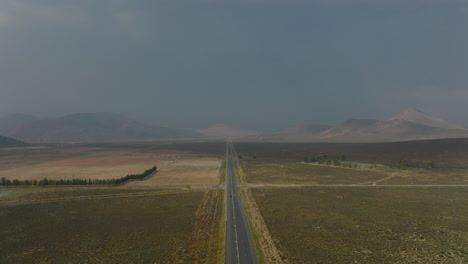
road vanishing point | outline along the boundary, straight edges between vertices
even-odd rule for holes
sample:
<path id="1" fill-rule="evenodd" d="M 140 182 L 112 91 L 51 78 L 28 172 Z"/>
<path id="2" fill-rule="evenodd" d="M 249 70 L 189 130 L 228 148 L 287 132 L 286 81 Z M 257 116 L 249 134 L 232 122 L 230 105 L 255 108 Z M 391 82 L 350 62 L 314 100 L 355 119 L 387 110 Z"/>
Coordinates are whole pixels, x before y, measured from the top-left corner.
<path id="1" fill-rule="evenodd" d="M 227 194 L 226 217 L 226 230 L 225 253 L 225 264 L 257 264 L 257 259 L 253 242 L 249 226 L 246 217 L 242 203 L 238 195 L 236 177 L 233 159 L 232 143 L 227 142 L 227 176 L 226 180 L 227 182 Z"/>

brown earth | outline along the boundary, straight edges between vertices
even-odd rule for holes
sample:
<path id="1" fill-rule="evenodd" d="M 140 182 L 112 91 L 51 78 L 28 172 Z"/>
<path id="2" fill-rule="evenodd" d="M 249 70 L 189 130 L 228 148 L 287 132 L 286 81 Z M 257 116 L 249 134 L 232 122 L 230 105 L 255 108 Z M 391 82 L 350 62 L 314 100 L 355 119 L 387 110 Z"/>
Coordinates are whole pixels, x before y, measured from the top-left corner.
<path id="1" fill-rule="evenodd" d="M 149 178 L 144 181 L 140 181 L 130 182 L 129 185 L 134 186 L 170 185 L 217 185 L 220 181 L 219 174 L 220 176 L 221 159 L 217 158 L 186 158 L 172 161 L 168 161 L 162 166 L 158 166 L 159 170 L 154 176 Z"/>
<path id="2" fill-rule="evenodd" d="M 0 150 L 0 178 L 4 177 L 11 180 L 16 179 L 22 180 L 59 179 L 85 178 L 98 179 L 120 178 L 128 174 L 135 174 L 140 173 L 151 167 L 156 165 L 159 171 L 153 176 L 144 181 L 137 181 L 129 183 L 129 185 L 142 186 L 148 185 L 152 186 L 161 184 L 168 185 L 214 185 L 219 183 L 219 170 L 221 163 L 221 159 L 216 157 L 204 155 L 173 151 L 161 151 L 156 148 L 139 147 L 133 148 L 102 148 L 80 147 L 61 147 L 59 148 L 31 148 L 23 150 Z"/>
<path id="3" fill-rule="evenodd" d="M 36 159 L 35 154 L 23 157 L 21 156 L 11 157 L 9 164 L 0 165 L 0 178 L 4 177 L 8 179 L 31 180 L 37 180 L 45 178 L 52 179 L 64 179 L 83 178 L 102 179 L 119 178 L 129 174 L 133 174 L 140 173 L 158 163 L 162 163 L 153 155 L 137 155 L 129 153 L 128 150 L 115 150 L 111 151 L 96 149 L 84 149 L 80 151 L 64 149 L 58 152 L 54 152 L 47 154 L 41 153 L 40 160 L 32 163 L 29 159 Z M 77 156 L 69 157 L 73 154 L 77 154 Z"/>

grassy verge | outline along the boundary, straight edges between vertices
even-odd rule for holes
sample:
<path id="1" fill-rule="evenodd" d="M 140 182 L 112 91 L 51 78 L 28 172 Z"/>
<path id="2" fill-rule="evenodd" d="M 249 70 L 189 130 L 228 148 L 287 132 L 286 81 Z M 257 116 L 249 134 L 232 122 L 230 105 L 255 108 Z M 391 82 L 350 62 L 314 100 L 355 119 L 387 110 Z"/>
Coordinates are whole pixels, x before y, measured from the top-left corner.
<path id="1" fill-rule="evenodd" d="M 222 197 L 222 212 L 220 218 L 220 223 L 218 233 L 220 236 L 221 241 L 222 245 L 218 252 L 218 257 L 217 255 L 218 263 L 219 264 L 224 264 L 225 262 L 225 254 L 226 228 L 226 191 L 224 190 Z"/>
<path id="2" fill-rule="evenodd" d="M 199 263 L 216 264 L 223 263 L 224 259 L 224 231 L 221 229 L 224 212 L 224 190 L 220 189 L 214 189 L 206 192 L 196 214 L 197 219 L 193 228 L 192 235 L 187 250 L 183 251 L 182 263 Z"/>
<path id="3" fill-rule="evenodd" d="M 224 158 L 221 164 L 220 169 L 220 177 L 219 175 L 220 180 L 220 184 L 224 184 L 226 183 L 227 169 L 227 149 L 226 149 Z"/>

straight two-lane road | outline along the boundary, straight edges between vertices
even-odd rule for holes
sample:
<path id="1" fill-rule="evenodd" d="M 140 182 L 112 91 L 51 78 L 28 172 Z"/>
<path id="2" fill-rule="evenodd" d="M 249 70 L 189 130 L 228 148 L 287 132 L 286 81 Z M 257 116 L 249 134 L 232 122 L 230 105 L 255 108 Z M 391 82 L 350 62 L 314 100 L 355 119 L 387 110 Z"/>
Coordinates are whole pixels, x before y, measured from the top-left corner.
<path id="1" fill-rule="evenodd" d="M 228 142 L 227 147 L 227 193 L 227 203 L 226 208 L 227 214 L 226 225 L 225 264 L 256 264 L 257 260 L 255 251 L 250 231 L 240 198 L 238 197 L 235 170 L 232 158 L 233 154 L 232 148 L 232 144 Z"/>

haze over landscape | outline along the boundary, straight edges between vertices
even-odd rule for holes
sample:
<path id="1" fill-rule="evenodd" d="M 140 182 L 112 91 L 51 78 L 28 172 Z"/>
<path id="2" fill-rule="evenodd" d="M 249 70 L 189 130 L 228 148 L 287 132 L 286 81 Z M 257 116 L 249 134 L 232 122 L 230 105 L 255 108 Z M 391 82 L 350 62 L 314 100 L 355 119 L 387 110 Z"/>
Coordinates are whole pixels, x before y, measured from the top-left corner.
<path id="1" fill-rule="evenodd" d="M 468 23 L 468 2 L 455 0 L 440 1 L 432 0 L 388 1 L 344 0 L 317 1 L 247 0 L 231 1 L 209 0 L 145 1 L 47 1 L 7 0 L 0 3 L 0 116 L 19 113 L 44 117 L 60 117 L 77 113 L 100 112 L 118 113 L 157 126 L 202 130 L 217 124 L 271 133 L 306 124 L 321 124 L 335 126 L 349 119 L 384 120 L 406 109 L 416 109 L 467 128 L 468 94 L 467 82 L 468 62 L 468 35 L 465 28 Z"/>
<path id="2" fill-rule="evenodd" d="M 365 264 L 468 263 L 468 1 L 462 0 L 21 0 L 0 0 L 0 264 L 66 263 L 71 264 L 145 263 L 178 264 L 326 264 L 361 263 Z"/>
<path id="3" fill-rule="evenodd" d="M 450 123 L 417 110 L 408 109 L 393 117 L 385 120 L 350 119 L 336 126 L 313 124 L 307 124 L 272 133 L 218 124 L 199 130 L 169 128 L 139 121 L 114 113 L 83 113 L 68 115 L 56 118 L 42 118 L 30 115 L 10 115 L 0 119 L 0 135 L 10 137 L 5 146 L 14 146 L 15 139 L 22 140 L 18 145 L 23 145 L 27 142 L 32 143 L 81 143 L 104 142 L 145 141 L 182 138 L 191 139 L 222 139 L 231 138 L 241 141 L 276 142 L 387 142 L 432 139 L 453 138 L 468 138 L 468 129 Z"/>

